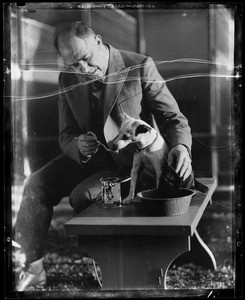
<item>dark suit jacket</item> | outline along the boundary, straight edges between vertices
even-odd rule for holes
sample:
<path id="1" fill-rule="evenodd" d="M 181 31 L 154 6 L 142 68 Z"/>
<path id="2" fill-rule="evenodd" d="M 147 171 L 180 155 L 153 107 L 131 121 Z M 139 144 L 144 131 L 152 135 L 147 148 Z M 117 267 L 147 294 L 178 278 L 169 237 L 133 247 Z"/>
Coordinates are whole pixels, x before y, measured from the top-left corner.
<path id="1" fill-rule="evenodd" d="M 108 45 L 110 51 L 108 73 L 106 80 L 104 95 L 104 135 L 107 142 L 110 147 L 118 133 L 121 121 L 120 113 L 124 112 L 135 118 L 140 118 L 153 125 L 154 119 L 159 130 L 168 143 L 171 148 L 177 144 L 185 144 L 190 151 L 192 142 L 190 128 L 187 120 L 180 111 L 176 101 L 168 89 L 164 80 L 160 75 L 152 59 L 146 56 L 131 52 L 118 50 Z M 90 130 L 91 123 L 91 107 L 90 103 L 91 95 L 91 84 L 80 84 L 74 74 L 61 72 L 59 80 L 60 93 L 59 102 L 59 127 L 60 135 L 59 140 L 61 148 L 65 154 L 82 164 L 79 153 L 75 137 Z M 132 148 L 128 147 L 128 149 L 118 154 L 111 154 L 118 166 L 130 155 L 133 157 L 132 152 Z"/>

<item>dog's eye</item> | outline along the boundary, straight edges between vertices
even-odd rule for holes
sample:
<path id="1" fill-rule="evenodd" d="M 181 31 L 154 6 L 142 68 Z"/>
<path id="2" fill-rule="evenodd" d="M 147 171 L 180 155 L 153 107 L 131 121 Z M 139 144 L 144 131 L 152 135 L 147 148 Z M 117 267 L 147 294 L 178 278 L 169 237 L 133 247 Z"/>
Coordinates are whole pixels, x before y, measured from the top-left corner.
<path id="1" fill-rule="evenodd" d="M 123 140 L 127 140 L 128 139 L 128 135 L 126 134 L 124 134 L 122 138 Z"/>

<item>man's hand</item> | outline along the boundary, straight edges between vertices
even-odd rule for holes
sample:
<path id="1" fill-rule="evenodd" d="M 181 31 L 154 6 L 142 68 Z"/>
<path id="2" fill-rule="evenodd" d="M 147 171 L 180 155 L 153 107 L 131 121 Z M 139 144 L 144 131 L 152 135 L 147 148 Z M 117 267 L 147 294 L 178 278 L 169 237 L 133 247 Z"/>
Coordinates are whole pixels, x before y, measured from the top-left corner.
<path id="1" fill-rule="evenodd" d="M 88 157 L 94 154 L 98 151 L 99 143 L 96 136 L 93 132 L 89 132 L 86 134 L 81 134 L 78 138 L 78 146 L 81 153 L 84 157 Z"/>
<path id="2" fill-rule="evenodd" d="M 177 145 L 171 149 L 168 155 L 168 161 L 174 168 L 176 173 L 184 180 L 186 180 L 191 173 L 192 169 L 191 160 L 187 149 L 184 145 L 180 144 Z"/>

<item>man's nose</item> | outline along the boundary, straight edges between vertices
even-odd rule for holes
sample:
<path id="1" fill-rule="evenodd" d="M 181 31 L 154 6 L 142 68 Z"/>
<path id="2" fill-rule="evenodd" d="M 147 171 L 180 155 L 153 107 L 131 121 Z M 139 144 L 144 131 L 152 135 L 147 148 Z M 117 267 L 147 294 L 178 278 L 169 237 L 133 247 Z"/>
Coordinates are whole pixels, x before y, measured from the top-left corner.
<path id="1" fill-rule="evenodd" d="M 80 60 L 82 61 L 78 61 L 79 65 L 79 67 L 83 73 L 84 71 L 85 73 L 89 71 L 89 67 L 87 62 Z"/>

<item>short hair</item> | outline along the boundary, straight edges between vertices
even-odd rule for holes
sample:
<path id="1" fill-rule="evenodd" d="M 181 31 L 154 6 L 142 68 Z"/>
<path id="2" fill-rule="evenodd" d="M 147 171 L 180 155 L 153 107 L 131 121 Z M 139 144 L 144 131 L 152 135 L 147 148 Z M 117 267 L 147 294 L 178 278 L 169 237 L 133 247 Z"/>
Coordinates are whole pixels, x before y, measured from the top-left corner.
<path id="1" fill-rule="evenodd" d="M 54 40 L 54 44 L 55 48 L 59 54 L 60 56 L 61 54 L 59 49 L 59 45 L 62 43 L 63 45 L 67 45 L 67 43 L 72 35 L 83 39 L 90 36 L 95 36 L 95 34 L 93 30 L 87 25 L 84 23 L 80 21 L 76 21 L 78 22 L 73 22 L 69 25 L 63 28 L 57 32 Z"/>

